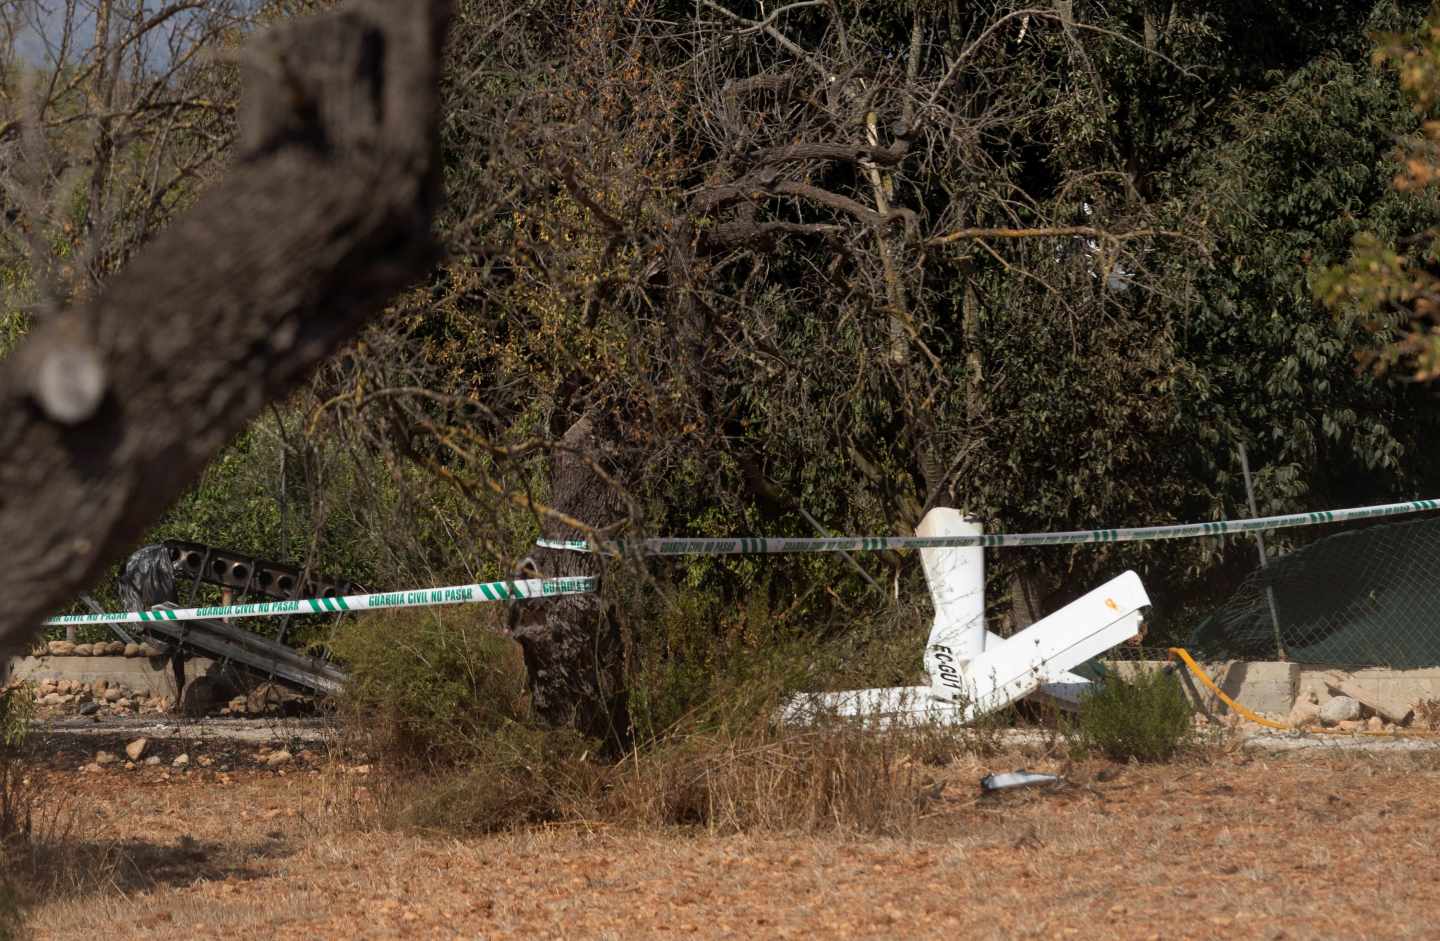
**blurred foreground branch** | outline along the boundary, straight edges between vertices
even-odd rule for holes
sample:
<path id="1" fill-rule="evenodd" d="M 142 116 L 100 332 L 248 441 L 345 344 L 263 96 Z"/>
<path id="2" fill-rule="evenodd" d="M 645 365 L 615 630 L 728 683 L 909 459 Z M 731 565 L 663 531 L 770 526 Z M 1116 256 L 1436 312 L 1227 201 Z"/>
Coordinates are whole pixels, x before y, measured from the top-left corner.
<path id="1" fill-rule="evenodd" d="M 430 222 L 441 198 L 436 140 L 442 44 L 451 9 L 447 0 L 368 0 L 266 36 L 249 47 L 238 159 L 224 181 L 149 245 L 90 302 L 46 319 L 5 363 L 0 379 L 0 536 L 12 559 L 0 572 L 0 646 L 16 646 L 32 633 L 40 620 L 92 583 L 193 481 L 209 459 L 269 401 L 284 394 L 403 288 L 424 274 L 438 257 Z"/>

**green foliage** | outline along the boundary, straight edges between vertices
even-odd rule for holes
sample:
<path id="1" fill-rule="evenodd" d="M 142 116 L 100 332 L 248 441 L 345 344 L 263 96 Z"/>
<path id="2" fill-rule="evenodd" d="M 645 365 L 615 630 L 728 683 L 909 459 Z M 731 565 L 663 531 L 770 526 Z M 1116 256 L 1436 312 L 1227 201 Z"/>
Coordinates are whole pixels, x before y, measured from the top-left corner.
<path id="1" fill-rule="evenodd" d="M 504 610 L 498 605 L 475 605 L 452 608 L 404 609 L 345 620 L 332 641 L 334 651 L 346 664 L 351 676 L 343 694 L 345 706 L 376 747 L 402 763 L 424 767 L 462 764 L 475 759 L 497 733 L 520 735 L 514 742 L 523 743 L 524 734 L 505 731 L 527 721 L 523 668 L 516 644 L 496 631 Z"/>
<path id="2" fill-rule="evenodd" d="M 872 594 L 856 596 L 852 609 L 824 616 L 801 597 L 789 597 L 790 583 L 770 573 L 739 604 L 727 601 L 703 581 L 696 585 L 652 583 L 653 590 L 623 606 L 618 614 L 627 631 L 627 696 L 634 741 L 640 747 L 662 740 L 679 730 L 704 734 L 751 729 L 757 721 L 766 722 L 790 694 L 801 691 L 914 684 L 931 616 L 927 606 L 892 605 Z M 826 585 L 824 569 L 804 575 L 816 585 Z M 626 573 L 626 578 L 642 579 L 641 573 Z"/>
<path id="3" fill-rule="evenodd" d="M 20 893 L 10 879 L 13 873 L 10 855 L 24 850 L 23 843 L 30 838 L 33 804 L 37 792 L 26 779 L 26 769 L 16 753 L 25 736 L 34 708 L 33 688 L 26 684 L 19 684 L 0 691 L 0 941 L 17 941 L 26 936 L 23 929 Z"/>
<path id="4" fill-rule="evenodd" d="M 1164 669 L 1141 670 L 1131 675 L 1123 675 L 1112 669 L 1108 671 L 1098 688 L 1083 700 L 1077 724 L 1072 731 L 1080 748 L 1097 751 L 1115 760 L 1163 761 L 1172 757 L 1190 742 L 1194 734 L 1191 708 L 1176 677 Z"/>
<path id="5" fill-rule="evenodd" d="M 695 727 L 728 726 L 736 722 L 743 724 L 779 701 L 784 692 L 802 684 L 796 640 L 768 611 L 763 590 L 741 607 L 724 606 L 712 593 L 696 588 L 674 588 L 660 593 L 662 600 L 624 613 L 625 622 L 635 625 L 630 645 L 629 710 L 637 742 L 655 741 L 682 723 Z"/>
<path id="6" fill-rule="evenodd" d="M 29 722 L 34 713 L 34 701 L 33 688 L 27 684 L 18 684 L 0 692 L 0 756 L 20 746 L 27 732 Z"/>
<path id="7" fill-rule="evenodd" d="M 1440 231 L 1431 223 L 1438 205 L 1434 184 L 1440 181 L 1440 39 L 1440 13 L 1434 13 L 1418 31 L 1385 35 L 1375 55 L 1376 62 L 1392 65 L 1399 74 L 1399 85 L 1420 125 L 1403 139 L 1393 185 L 1397 196 L 1428 211 L 1401 227 L 1356 232 L 1349 258 L 1322 271 L 1316 279 L 1316 293 L 1337 315 L 1337 322 L 1369 329 L 1378 340 L 1362 350 L 1362 359 L 1381 374 L 1401 365 L 1418 380 L 1431 381 L 1440 376 L 1440 304 L 1435 300 L 1440 286 Z"/>
<path id="8" fill-rule="evenodd" d="M 333 443 L 321 437 L 308 438 L 299 431 L 304 416 L 298 408 L 282 412 L 273 412 L 257 420 L 212 461 L 197 484 L 179 500 L 144 541 L 153 542 L 169 538 L 191 540 L 282 561 L 302 563 L 311 558 L 318 569 L 365 583 L 375 578 L 382 557 L 375 544 L 373 530 L 361 519 L 364 502 L 384 503 L 385 494 L 363 494 L 354 467 Z"/>
<path id="9" fill-rule="evenodd" d="M 663 593 L 674 599 L 636 656 L 628 702 L 637 726 L 633 751 L 614 763 L 603 761 L 596 744 L 566 729 L 540 729 L 529 720 L 516 645 L 496 632 L 501 613 L 490 607 L 385 612 L 355 619 L 342 629 L 334 645 L 352 673 L 343 704 L 363 747 L 383 758 L 387 773 L 378 787 L 384 825 L 467 833 L 496 832 L 545 821 L 599 819 L 646 826 L 701 826 L 716 832 L 839 831 L 904 835 L 915 831 L 935 785 L 926 767 L 942 764 L 977 741 L 969 731 L 946 729 L 899 730 L 881 735 L 842 721 L 820 721 L 816 727 L 788 728 L 772 720 L 788 692 L 828 680 L 843 687 L 867 680 L 834 672 L 843 651 L 816 647 L 784 629 L 762 604 L 728 618 L 705 610 L 706 594 L 682 590 Z M 717 644 L 710 627 L 716 618 L 729 627 L 730 641 Z M 875 642 L 898 626 L 912 632 L 916 624 L 875 623 Z M 880 671 L 894 668 L 889 657 L 872 658 Z M 851 669 L 859 658 L 846 646 Z"/>
<path id="10" fill-rule="evenodd" d="M 386 795 L 386 825 L 469 833 L 493 832 L 533 823 L 579 816 L 598 796 L 603 767 L 592 759 L 597 746 L 571 730 L 543 728 L 530 720 L 517 644 L 497 632 L 503 612 L 497 605 L 454 608 L 399 610 L 349 620 L 333 643 L 351 673 L 341 705 L 360 744 L 383 759 L 392 775 Z"/>
<path id="11" fill-rule="evenodd" d="M 1130 271 L 1132 288 L 1113 292 L 1065 239 L 997 240 L 982 248 L 935 248 L 905 260 L 912 311 L 933 362 L 906 375 L 885 358 L 892 328 L 885 295 L 863 276 L 864 244 L 840 254 L 821 241 L 784 240 L 716 267 L 714 277 L 661 294 L 650 276 L 670 226 L 714 224 L 685 215 L 685 188 L 700 186 L 709 116 L 694 113 L 702 92 L 670 79 L 671 56 L 693 51 L 599 14 L 594 34 L 546 18 L 537 48 L 559 48 L 561 67 L 541 81 L 510 74 L 500 86 L 534 127 L 603 114 L 603 125 L 568 147 L 538 136 L 533 160 L 510 167 L 472 135 L 486 121 L 453 122 L 444 141 L 457 205 L 470 205 L 492 186 L 530 187 L 552 158 L 582 175 L 498 215 L 486 235 L 517 248 L 504 277 L 481 293 L 491 256 L 455 255 L 426 298 L 434 312 L 415 333 L 451 390 L 497 389 L 485 433 L 506 441 L 543 433 L 578 387 L 620 424 L 605 458 L 635 502 L 634 525 L 648 533 L 815 535 L 799 508 L 831 530 L 896 533 L 914 525 L 939 469 L 953 465 L 951 501 L 1009 531 L 1232 517 L 1245 513 L 1236 448 L 1247 445 L 1264 513 L 1373 500 L 1423 485 L 1437 416 L 1410 388 L 1354 371 L 1352 353 L 1366 335 L 1315 306 L 1308 266 L 1340 255 L 1359 226 L 1398 230 L 1424 210 L 1390 192 L 1389 141 L 1416 123 L 1392 84 L 1369 61 L 1365 32 L 1414 22 L 1417 5 L 1386 0 L 1332 9 L 1297 0 L 1257 11 L 1242 2 L 1166 7 L 1136 1 L 1074 10 L 1094 30 L 1068 32 L 1042 19 L 1004 47 L 978 46 L 957 87 L 984 75 L 976 106 L 1005 100 L 976 150 L 960 158 L 935 141 L 924 168 L 894 170 L 895 199 L 936 220 L 1003 226 L 1070 221 L 1171 233 L 1118 245 L 1104 261 Z M 799 603 L 798 622 L 866 621 L 871 591 L 841 560 L 763 559 L 674 562 L 666 575 L 710 596 L 695 608 L 721 651 L 729 650 L 735 610 L 761 593 L 776 612 Z M 1166 619 L 1238 576 L 1245 547 L 1217 540 L 991 554 L 991 597 L 1002 598 L 1016 569 L 1044 569 L 1054 596 L 1125 566 L 1141 568 Z M 965 47 L 985 10 L 923 3 L 906 6 L 839 4 L 856 47 L 902 48 L 915 14 L 939 61 Z M 803 46 L 824 46 L 832 12 L 805 9 L 786 18 L 786 33 Z M 574 193 L 587 192 L 627 226 L 623 247 L 595 224 Z M 505 475 L 504 464 L 446 464 L 459 478 Z M 473 115 L 478 97 L 471 85 L 449 88 L 450 108 Z M 864 557 L 859 564 L 889 583 L 901 562 Z M 609 60 L 626 75 L 624 95 L 606 93 Z M 827 168 L 813 182 L 842 189 L 855 181 Z M 898 573 L 903 592 L 923 592 L 913 566 Z M 454 238 L 473 238 L 473 215 L 458 214 Z M 540 461 L 507 471 L 530 482 L 544 471 Z M 457 49 L 480 21 L 462 10 Z M 752 148 L 772 131 L 761 108 Z M 696 309 L 704 315 L 657 318 L 653 311 Z"/>
<path id="12" fill-rule="evenodd" d="M 1394 240 L 1427 225 L 1434 201 L 1392 188 L 1391 140 L 1420 131 L 1422 118 L 1369 56 L 1368 31 L 1413 27 L 1420 5 L 1388 0 L 1342 5 L 1309 2 L 1071 5 L 1088 30 L 1038 16 L 971 47 L 989 20 L 1018 6 L 846 3 L 787 11 L 783 27 L 799 46 L 842 57 L 838 36 L 859 50 L 883 129 L 898 121 L 886 85 L 917 22 L 926 46 L 923 71 L 966 60 L 928 106 L 986 115 L 973 130 L 922 138 L 886 176 L 896 204 L 916 211 L 922 236 L 953 226 L 1093 225 L 1140 234 L 1089 256 L 1066 237 L 921 244 L 895 229 L 893 245 L 915 331 L 907 363 L 893 358 L 893 304 L 874 276 L 875 233 L 855 227 L 843 240 L 781 236 L 728 255 L 693 249 L 721 220 L 692 196 L 735 170 L 734 157 L 794 143 L 794 127 L 754 98 L 742 134 L 718 140 L 720 88 L 735 77 L 793 72 L 791 57 L 752 31 L 729 36 L 721 66 L 698 57 L 695 38 L 659 28 L 679 9 L 545 3 L 507 22 L 533 71 L 496 67 L 490 4 L 461 3 L 446 91 L 447 259 L 434 276 L 294 401 L 240 436 L 146 541 L 175 536 L 314 565 L 377 587 L 497 577 L 530 551 L 555 440 L 581 411 L 605 415 L 614 427 L 595 458 L 624 492 L 632 532 L 700 535 L 906 532 L 934 496 L 1009 531 L 1170 522 L 1243 514 L 1236 446 L 1247 445 L 1264 513 L 1363 502 L 1431 484 L 1440 414 L 1407 384 L 1353 369 L 1353 352 L 1379 348 L 1360 315 L 1335 318 L 1315 304 L 1311 273 L 1344 257 L 1357 232 L 1376 232 L 1355 256 L 1347 304 L 1405 308 L 1393 286 L 1411 259 Z M 839 557 L 694 558 L 614 573 L 647 597 L 624 613 L 631 713 L 639 740 L 658 741 L 676 727 L 734 728 L 794 687 L 906 683 L 926 617 L 893 601 L 926 596 L 911 558 L 864 555 L 857 561 L 883 595 Z M 524 713 L 467 672 L 498 652 L 446 640 L 446 631 L 417 621 L 402 628 L 437 672 L 374 669 L 363 699 L 415 761 L 464 761 L 465 741 L 524 725 Z M 990 553 L 990 598 L 1003 599 L 1017 570 L 1042 574 L 1045 607 L 1123 567 L 1140 568 L 1156 602 L 1160 636 L 1252 565 L 1249 545 L 1223 539 Z M 795 174 L 850 199 L 871 200 L 865 181 L 840 159 Z M 858 141 L 865 132 L 842 108 L 807 129 L 828 140 Z M 396 655 L 349 633 L 339 643 L 362 665 Z M 797 197 L 790 223 L 853 223 Z M 21 321 L 0 313 L 0 349 Z M 1124 269 L 1130 286 L 1112 291 L 1105 276 Z"/>

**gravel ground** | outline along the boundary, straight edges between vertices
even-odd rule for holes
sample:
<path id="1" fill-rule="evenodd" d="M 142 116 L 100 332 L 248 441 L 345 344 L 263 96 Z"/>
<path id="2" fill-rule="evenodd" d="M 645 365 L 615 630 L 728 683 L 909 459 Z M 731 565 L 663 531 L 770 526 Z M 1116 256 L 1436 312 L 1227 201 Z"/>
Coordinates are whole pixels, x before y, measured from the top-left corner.
<path id="1" fill-rule="evenodd" d="M 321 742 L 334 733 L 334 723 L 323 719 L 233 719 L 225 718 L 179 719 L 146 716 L 130 718 L 107 718 L 96 721 L 88 718 L 70 718 L 32 723 L 35 737 L 60 739 L 68 737 L 92 738 L 96 737 L 109 738 L 122 736 L 203 740 L 212 739 L 259 743 L 277 741 Z"/>

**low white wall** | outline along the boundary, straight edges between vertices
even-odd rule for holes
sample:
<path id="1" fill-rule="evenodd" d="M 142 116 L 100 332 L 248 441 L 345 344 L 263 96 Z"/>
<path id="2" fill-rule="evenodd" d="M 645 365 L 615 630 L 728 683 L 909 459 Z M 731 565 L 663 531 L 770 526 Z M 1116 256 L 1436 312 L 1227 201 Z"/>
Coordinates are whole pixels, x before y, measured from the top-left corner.
<path id="1" fill-rule="evenodd" d="M 1414 708 L 1415 703 L 1426 700 L 1440 700 L 1440 668 L 1405 670 L 1394 670 L 1386 668 L 1363 668 L 1354 670 L 1343 670 L 1345 677 L 1361 689 L 1373 696 L 1382 704 L 1401 712 Z M 1303 694 L 1313 692 L 1322 703 L 1330 693 L 1324 682 L 1324 675 L 1344 668 L 1301 666 L 1299 692 Z"/>
<path id="2" fill-rule="evenodd" d="M 1403 713 L 1422 700 L 1440 700 L 1440 668 L 1401 670 L 1382 668 L 1347 669 L 1335 666 L 1317 666 L 1271 661 L 1231 661 L 1200 664 L 1227 695 L 1252 711 L 1274 717 L 1287 717 L 1298 698 L 1313 693 L 1317 701 L 1322 703 L 1333 694 L 1323 681 L 1326 674 L 1338 672 L 1383 704 Z M 1124 676 L 1143 669 L 1161 669 L 1167 661 L 1114 661 L 1106 664 Z M 1193 681 L 1201 696 L 1201 705 L 1217 714 L 1228 713 L 1228 708 L 1201 683 Z"/>
<path id="3" fill-rule="evenodd" d="M 76 656 L 12 657 L 8 663 L 11 679 L 38 682 L 50 679 L 73 681 L 88 685 L 103 679 L 114 685 L 127 686 L 136 691 L 161 696 L 175 696 L 174 679 L 168 659 L 152 658 L 129 658 L 117 656 L 90 657 Z M 209 658 L 191 657 L 185 663 L 187 682 L 210 669 L 215 662 Z"/>
<path id="4" fill-rule="evenodd" d="M 1201 663 L 1202 668 L 1227 695 L 1253 712 L 1282 717 L 1288 715 L 1300 690 L 1300 669 L 1297 664 L 1271 661 L 1228 661 L 1216 663 Z M 1194 689 L 1200 694 L 1199 706 L 1220 716 L 1230 710 L 1212 691 L 1190 675 Z M 1113 661 L 1105 664 L 1123 676 L 1143 670 L 1163 669 L 1169 661 Z M 1189 674 L 1189 670 L 1177 661 L 1175 666 Z"/>

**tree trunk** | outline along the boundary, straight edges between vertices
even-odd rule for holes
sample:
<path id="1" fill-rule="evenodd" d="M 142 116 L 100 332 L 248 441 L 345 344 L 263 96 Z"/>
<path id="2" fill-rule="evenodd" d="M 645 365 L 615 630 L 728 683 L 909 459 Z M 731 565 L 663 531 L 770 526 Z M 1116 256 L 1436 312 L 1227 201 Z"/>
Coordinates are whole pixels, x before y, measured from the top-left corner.
<path id="1" fill-rule="evenodd" d="M 1027 628 L 1045 616 L 1042 580 L 1033 567 L 1026 567 L 1011 575 L 1009 585 L 1010 609 L 1010 634 L 1012 635 Z"/>
<path id="2" fill-rule="evenodd" d="M 251 45 L 239 153 L 225 180 L 145 249 L 89 303 L 46 318 L 5 363 L 0 378 L 0 538 L 11 554 L 0 572 L 0 648 L 22 644 L 45 618 L 93 584 L 192 483 L 213 455 L 269 401 L 283 395 L 402 289 L 429 271 L 437 255 L 430 224 L 441 194 L 437 142 L 441 48 L 450 13 L 449 0 L 366 0 L 272 34 Z"/>
<path id="3" fill-rule="evenodd" d="M 568 725 L 613 747 L 623 747 L 630 739 L 628 717 L 623 692 L 624 647 L 616 615 L 601 593 L 520 602 L 519 622 L 513 633 L 523 650 L 534 711 L 543 719 L 555 725 Z M 550 505 L 567 516 L 599 529 L 623 519 L 625 511 L 621 497 L 590 463 L 598 459 L 599 423 L 587 415 L 574 423 L 560 439 L 560 448 L 552 459 Z M 545 577 L 595 576 L 601 574 L 602 560 L 598 555 L 541 549 L 534 555 Z M 545 539 L 585 539 L 586 533 L 548 518 L 541 525 Z"/>

